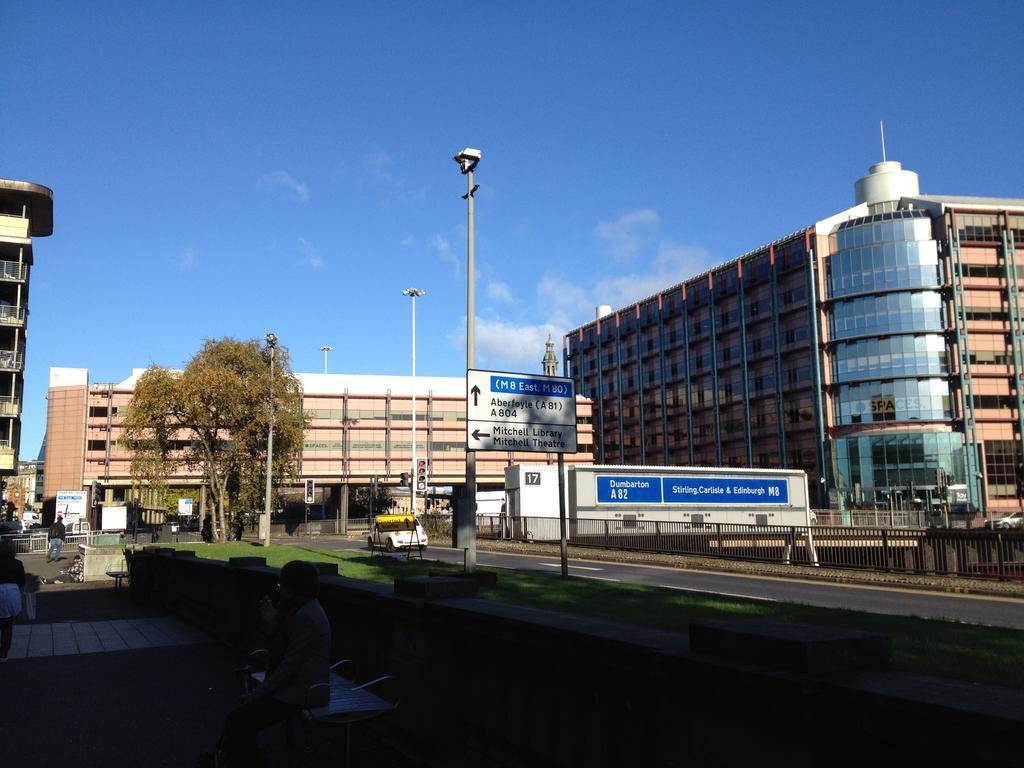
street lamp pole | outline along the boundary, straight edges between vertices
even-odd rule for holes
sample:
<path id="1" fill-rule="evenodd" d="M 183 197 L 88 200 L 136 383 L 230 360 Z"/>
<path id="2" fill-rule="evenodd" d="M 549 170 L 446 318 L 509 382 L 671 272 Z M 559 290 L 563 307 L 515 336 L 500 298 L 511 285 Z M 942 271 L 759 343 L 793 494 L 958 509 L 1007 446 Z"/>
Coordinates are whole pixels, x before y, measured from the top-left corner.
<path id="1" fill-rule="evenodd" d="M 416 513 L 416 419 L 417 415 L 416 408 L 416 298 L 425 295 L 425 291 L 417 288 L 407 288 L 402 291 L 403 295 L 412 298 L 412 340 L 411 344 L 412 358 L 412 412 L 411 471 L 409 476 L 410 506 L 412 515 Z"/>
<path id="2" fill-rule="evenodd" d="M 334 349 L 334 347 L 329 345 L 324 345 L 319 348 L 324 354 L 324 374 L 328 374 L 328 353 Z"/>
<path id="3" fill-rule="evenodd" d="M 474 199 L 478 186 L 474 182 L 474 171 L 481 158 L 480 150 L 466 147 L 453 158 L 460 166 L 460 170 L 467 178 L 467 192 L 464 198 L 467 202 L 467 345 L 466 349 L 467 371 L 474 368 L 475 328 L 474 221 Z M 470 574 L 476 570 L 476 493 L 477 489 L 475 452 L 469 450 L 467 441 L 465 464 L 466 468 L 466 485 L 465 504 L 458 504 L 457 546 L 463 549 L 465 554 L 464 570 Z"/>
<path id="4" fill-rule="evenodd" d="M 265 493 L 265 507 L 260 526 L 260 538 L 263 546 L 269 546 L 270 540 L 270 529 L 272 498 L 273 435 L 274 418 L 273 385 L 274 364 L 277 341 L 276 334 L 268 333 L 265 338 L 270 354 L 270 381 L 269 404 L 269 418 L 267 448 L 266 488 Z"/>

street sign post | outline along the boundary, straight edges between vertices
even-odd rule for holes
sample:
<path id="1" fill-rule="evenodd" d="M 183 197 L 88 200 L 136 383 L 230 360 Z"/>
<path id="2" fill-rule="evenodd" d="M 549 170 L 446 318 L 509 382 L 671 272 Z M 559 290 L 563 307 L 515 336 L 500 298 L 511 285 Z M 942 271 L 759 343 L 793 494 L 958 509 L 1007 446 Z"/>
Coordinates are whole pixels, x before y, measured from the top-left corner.
<path id="1" fill-rule="evenodd" d="M 577 452 L 576 405 L 573 379 L 568 378 L 470 369 L 467 374 L 467 451 L 490 450 L 495 451 L 556 453 L 558 457 L 559 507 L 561 550 L 561 572 L 564 579 L 568 577 L 565 495 L 564 454 Z"/>

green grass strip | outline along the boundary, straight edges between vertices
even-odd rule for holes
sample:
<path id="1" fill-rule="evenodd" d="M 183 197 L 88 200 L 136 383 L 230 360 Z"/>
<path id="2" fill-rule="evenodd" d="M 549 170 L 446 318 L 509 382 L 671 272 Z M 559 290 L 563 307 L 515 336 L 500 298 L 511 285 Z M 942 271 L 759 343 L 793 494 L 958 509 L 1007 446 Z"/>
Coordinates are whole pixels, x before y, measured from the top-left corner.
<path id="1" fill-rule="evenodd" d="M 882 633 L 893 638 L 894 666 L 901 671 L 930 674 L 1024 689 L 1024 631 L 909 617 L 890 616 L 839 609 L 819 608 L 788 603 L 771 603 L 682 592 L 663 588 L 573 577 L 565 580 L 553 575 L 497 569 L 498 586 L 483 593 L 482 597 L 509 603 L 567 613 L 572 613 L 685 632 L 691 622 L 709 619 L 762 618 L 824 625 Z M 364 553 L 329 551 L 289 545 L 273 545 L 265 549 L 246 542 L 218 544 L 178 544 L 176 548 L 196 551 L 199 557 L 224 560 L 238 556 L 263 556 L 269 566 L 278 567 L 293 559 L 337 563 L 340 574 L 352 578 L 391 584 L 396 577 L 425 575 L 430 571 L 460 572 L 462 567 L 437 562 L 370 556 Z"/>

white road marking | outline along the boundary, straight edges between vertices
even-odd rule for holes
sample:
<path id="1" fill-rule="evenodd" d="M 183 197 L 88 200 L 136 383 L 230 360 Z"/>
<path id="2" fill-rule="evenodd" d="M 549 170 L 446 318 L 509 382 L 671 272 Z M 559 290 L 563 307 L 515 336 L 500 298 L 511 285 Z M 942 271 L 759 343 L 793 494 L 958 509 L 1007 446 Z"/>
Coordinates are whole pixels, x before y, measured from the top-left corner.
<path id="1" fill-rule="evenodd" d="M 735 593 L 723 592 L 711 589 L 696 589 L 664 584 L 655 585 L 655 586 L 673 590 L 700 594 L 710 596 L 720 596 L 757 601 L 772 602 L 780 602 L 776 599 L 760 596 L 747 595 Z"/>
<path id="2" fill-rule="evenodd" d="M 602 571 L 606 569 L 600 568 L 583 566 L 569 565 L 568 564 L 568 568 L 573 569 L 592 571 Z M 540 565 L 552 567 L 559 568 L 562 566 L 557 563 L 553 563 L 541 562 Z"/>

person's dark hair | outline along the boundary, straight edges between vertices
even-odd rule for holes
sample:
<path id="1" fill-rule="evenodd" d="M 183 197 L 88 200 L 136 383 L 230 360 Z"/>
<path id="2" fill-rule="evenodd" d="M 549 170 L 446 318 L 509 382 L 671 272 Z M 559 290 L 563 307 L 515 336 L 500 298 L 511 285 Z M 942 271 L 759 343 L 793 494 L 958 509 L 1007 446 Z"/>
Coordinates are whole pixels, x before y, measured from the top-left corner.
<path id="1" fill-rule="evenodd" d="M 16 554 L 16 549 L 14 544 L 9 541 L 0 542 L 0 558 L 14 558 Z"/>
<path id="2" fill-rule="evenodd" d="M 297 560 L 289 562 L 282 567 L 280 574 L 280 583 L 293 594 L 295 600 L 303 602 L 317 597 L 319 593 L 319 574 L 316 568 L 312 563 Z"/>

